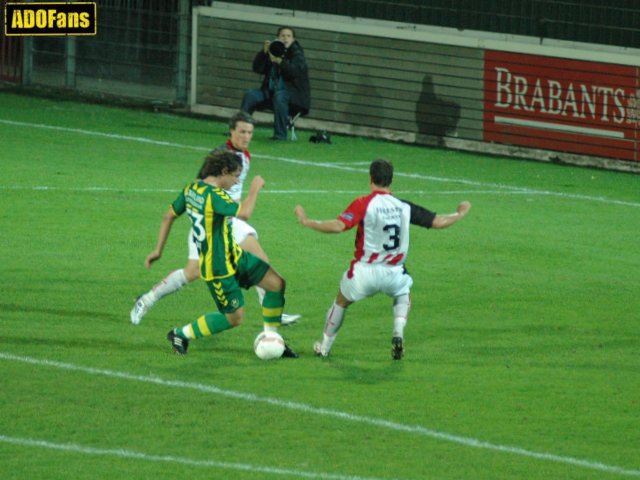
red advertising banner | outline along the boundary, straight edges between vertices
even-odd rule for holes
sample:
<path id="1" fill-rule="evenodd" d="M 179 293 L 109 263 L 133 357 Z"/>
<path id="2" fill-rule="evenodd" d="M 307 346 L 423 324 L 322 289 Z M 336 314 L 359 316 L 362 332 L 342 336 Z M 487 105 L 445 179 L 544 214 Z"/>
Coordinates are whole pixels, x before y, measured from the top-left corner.
<path id="1" fill-rule="evenodd" d="M 485 54 L 484 72 L 484 141 L 634 161 L 640 161 L 640 67 L 573 60 L 487 50 Z"/>

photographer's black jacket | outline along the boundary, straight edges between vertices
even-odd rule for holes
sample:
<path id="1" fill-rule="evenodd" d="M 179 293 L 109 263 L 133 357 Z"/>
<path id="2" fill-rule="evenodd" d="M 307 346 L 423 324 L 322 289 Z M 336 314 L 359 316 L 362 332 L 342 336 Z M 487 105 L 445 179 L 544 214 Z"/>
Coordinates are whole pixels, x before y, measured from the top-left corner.
<path id="1" fill-rule="evenodd" d="M 297 40 L 286 50 L 283 61 L 279 66 L 272 63 L 268 54 L 261 50 L 255 57 L 253 64 L 253 71 L 263 75 L 262 88 L 267 90 L 269 75 L 271 68 L 279 68 L 286 87 L 290 95 L 290 103 L 304 114 L 308 113 L 310 106 L 310 85 L 308 75 L 308 69 L 304 55 L 303 49 Z"/>

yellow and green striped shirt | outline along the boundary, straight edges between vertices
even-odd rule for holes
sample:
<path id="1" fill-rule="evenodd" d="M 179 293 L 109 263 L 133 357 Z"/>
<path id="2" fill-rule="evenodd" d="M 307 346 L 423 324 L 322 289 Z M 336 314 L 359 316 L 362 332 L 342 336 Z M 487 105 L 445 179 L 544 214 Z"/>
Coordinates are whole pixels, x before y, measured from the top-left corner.
<path id="1" fill-rule="evenodd" d="M 231 276 L 235 274 L 238 260 L 242 252 L 241 248 L 235 243 L 233 234 L 231 217 L 236 216 L 240 208 L 240 204 L 232 200 L 224 190 L 201 181 L 196 181 L 186 186 L 172 204 L 172 208 L 177 217 L 187 212 L 192 224 L 192 233 L 198 248 L 201 277 L 207 281 Z"/>

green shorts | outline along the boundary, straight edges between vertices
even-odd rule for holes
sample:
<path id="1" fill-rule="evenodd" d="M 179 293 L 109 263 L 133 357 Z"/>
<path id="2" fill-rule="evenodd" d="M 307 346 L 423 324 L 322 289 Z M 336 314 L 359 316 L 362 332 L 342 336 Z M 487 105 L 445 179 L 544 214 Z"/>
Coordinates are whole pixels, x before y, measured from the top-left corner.
<path id="1" fill-rule="evenodd" d="M 263 279 L 270 267 L 270 265 L 249 252 L 243 251 L 238 263 L 235 275 L 206 282 L 210 292 L 218 308 L 221 313 L 233 313 L 244 305 L 244 298 L 241 288 L 247 289 L 258 284 Z"/>

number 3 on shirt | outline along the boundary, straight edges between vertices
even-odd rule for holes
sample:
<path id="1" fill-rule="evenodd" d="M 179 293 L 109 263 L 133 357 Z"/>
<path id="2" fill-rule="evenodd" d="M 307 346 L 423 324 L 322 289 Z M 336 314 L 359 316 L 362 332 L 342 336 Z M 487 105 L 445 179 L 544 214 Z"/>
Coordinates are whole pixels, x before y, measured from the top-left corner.
<path id="1" fill-rule="evenodd" d="M 206 234 L 203 222 L 204 215 L 192 209 L 188 209 L 187 212 L 192 221 L 192 228 L 195 237 L 196 243 L 201 244 L 205 240 Z"/>
<path id="2" fill-rule="evenodd" d="M 389 240 L 391 244 L 385 243 L 381 246 L 387 251 L 394 250 L 399 246 L 400 242 L 400 226 L 393 224 L 384 226 L 383 230 L 389 234 Z"/>

